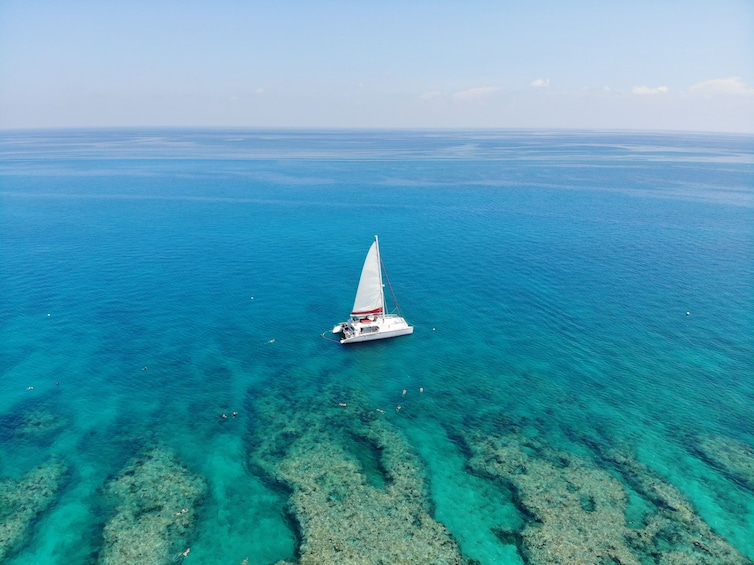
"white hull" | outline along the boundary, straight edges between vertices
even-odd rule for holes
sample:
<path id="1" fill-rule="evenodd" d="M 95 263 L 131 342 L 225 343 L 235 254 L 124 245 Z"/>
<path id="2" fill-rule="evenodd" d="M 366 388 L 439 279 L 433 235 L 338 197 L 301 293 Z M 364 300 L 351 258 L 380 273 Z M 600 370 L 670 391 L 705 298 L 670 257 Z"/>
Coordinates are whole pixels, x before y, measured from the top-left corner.
<path id="1" fill-rule="evenodd" d="M 355 343 L 397 337 L 412 334 L 414 328 L 407 323 L 402 317 L 396 315 L 378 316 L 372 321 L 365 323 L 351 321 L 342 323 L 334 329 L 334 333 L 342 333 L 343 337 L 339 340 L 341 344 Z"/>

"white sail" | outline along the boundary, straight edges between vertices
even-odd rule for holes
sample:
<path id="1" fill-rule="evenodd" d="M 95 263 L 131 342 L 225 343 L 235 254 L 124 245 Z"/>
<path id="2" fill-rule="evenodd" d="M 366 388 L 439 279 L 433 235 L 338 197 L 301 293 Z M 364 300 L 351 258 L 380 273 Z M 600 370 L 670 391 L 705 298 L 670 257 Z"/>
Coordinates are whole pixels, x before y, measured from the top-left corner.
<path id="1" fill-rule="evenodd" d="M 359 284 L 352 312 L 352 315 L 382 314 L 384 310 L 384 303 L 380 259 L 379 255 L 378 242 L 375 240 L 368 253 L 363 267 Z"/>

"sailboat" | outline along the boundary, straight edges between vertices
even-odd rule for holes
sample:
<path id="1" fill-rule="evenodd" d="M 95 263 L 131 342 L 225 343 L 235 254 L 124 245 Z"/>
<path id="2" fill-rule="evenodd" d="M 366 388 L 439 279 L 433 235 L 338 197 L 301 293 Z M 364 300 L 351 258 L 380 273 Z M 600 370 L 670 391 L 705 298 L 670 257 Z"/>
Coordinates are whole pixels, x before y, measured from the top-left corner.
<path id="1" fill-rule="evenodd" d="M 337 325 L 331 330 L 335 334 L 343 334 L 340 343 L 344 344 L 396 337 L 413 333 L 413 329 L 400 314 L 396 301 L 396 313 L 387 313 L 385 307 L 384 286 L 382 280 L 383 267 L 380 256 L 378 236 L 375 240 L 368 251 L 362 271 L 350 319 Z"/>

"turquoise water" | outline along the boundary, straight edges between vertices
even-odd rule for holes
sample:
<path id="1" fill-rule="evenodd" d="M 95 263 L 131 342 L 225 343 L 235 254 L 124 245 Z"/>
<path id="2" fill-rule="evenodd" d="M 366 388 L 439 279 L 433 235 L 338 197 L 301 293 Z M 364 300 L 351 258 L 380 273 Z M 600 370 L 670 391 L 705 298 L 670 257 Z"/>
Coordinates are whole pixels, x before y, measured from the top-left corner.
<path id="1" fill-rule="evenodd" d="M 0 480 L 10 492 L 35 468 L 53 458 L 66 464 L 65 478 L 46 494 L 46 504 L 24 524 L 5 561 L 14 565 L 47 562 L 89 563 L 105 560 L 103 532 L 116 511 L 108 487 L 133 459 L 156 445 L 169 449 L 188 472 L 204 480 L 207 488 L 192 510 L 190 532 L 167 534 L 177 548 L 191 547 L 190 563 L 264 564 L 296 559 L 306 538 L 290 500 L 297 487 L 274 474 L 274 454 L 257 461 L 256 438 L 299 417 L 282 407 L 270 414 L 266 400 L 285 398 L 324 426 L 340 389 L 353 396 L 347 404 L 381 419 L 418 456 L 427 480 L 427 512 L 451 533 L 465 559 L 486 563 L 543 563 L 517 536 L 531 519 L 536 488 L 507 471 L 483 471 L 473 462 L 476 432 L 490 438 L 513 431 L 530 456 L 551 462 L 555 450 L 571 454 L 616 480 L 626 491 L 628 526 L 639 530 L 658 505 L 607 452 L 618 447 L 650 475 L 679 490 L 697 517 L 747 560 L 754 559 L 754 202 L 754 139 L 748 136 L 536 131 L 479 132 L 159 130 L 3 132 L 0 138 Z M 416 330 L 412 336 L 346 348 L 319 336 L 349 314 L 361 265 L 374 234 L 379 234 L 382 254 L 403 313 Z M 381 492 L 392 479 L 348 442 L 368 481 Z M 630 550 L 644 563 L 659 558 L 633 544 Z M 0 519 L 10 524 L 15 507 L 6 500 Z M 279 458 L 293 457 L 284 444 Z"/>

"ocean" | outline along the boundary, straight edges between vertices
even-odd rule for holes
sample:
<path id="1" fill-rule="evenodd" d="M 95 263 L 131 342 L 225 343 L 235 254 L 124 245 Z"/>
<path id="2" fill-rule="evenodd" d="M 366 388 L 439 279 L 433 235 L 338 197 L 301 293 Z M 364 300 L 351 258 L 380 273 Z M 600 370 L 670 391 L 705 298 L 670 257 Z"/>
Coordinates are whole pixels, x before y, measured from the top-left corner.
<path id="1" fill-rule="evenodd" d="M 753 563 L 754 549 L 754 137 L 743 135 L 582 131 L 418 131 L 101 129 L 0 132 L 0 562 L 14 565 L 45 563 L 168 563 L 269 565 L 275 563 L 449 563 L 480 564 L 594 563 Z M 363 261 L 375 235 L 402 313 L 415 328 L 411 336 L 343 347 L 327 332 L 349 315 Z"/>

